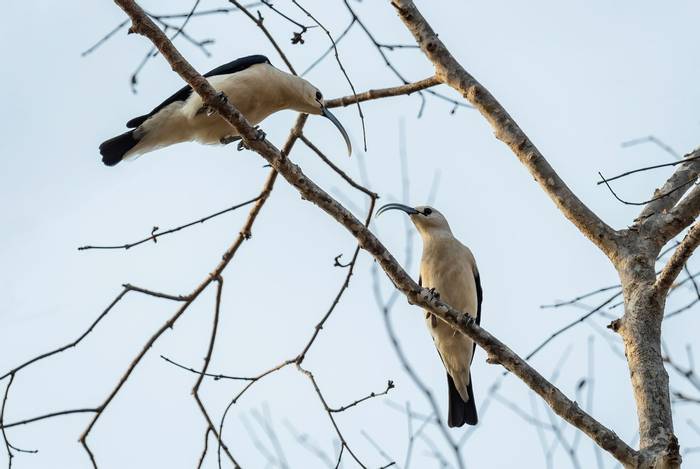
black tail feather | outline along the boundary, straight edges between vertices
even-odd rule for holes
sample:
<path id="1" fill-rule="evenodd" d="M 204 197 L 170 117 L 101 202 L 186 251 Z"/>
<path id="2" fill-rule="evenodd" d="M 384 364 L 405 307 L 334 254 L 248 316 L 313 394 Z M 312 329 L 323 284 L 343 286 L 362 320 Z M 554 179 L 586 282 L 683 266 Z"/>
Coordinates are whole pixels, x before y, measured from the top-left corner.
<path id="1" fill-rule="evenodd" d="M 467 388 L 469 401 L 465 402 L 463 401 L 451 377 L 447 372 L 449 398 L 448 411 L 448 427 L 460 427 L 465 424 L 476 425 L 478 421 L 477 413 L 473 391 L 471 377 Z"/>
<path id="2" fill-rule="evenodd" d="M 134 131 L 132 130 L 105 141 L 98 147 L 102 156 L 102 162 L 108 166 L 114 166 L 122 160 L 125 154 L 135 146 L 140 141 L 134 135 Z"/>

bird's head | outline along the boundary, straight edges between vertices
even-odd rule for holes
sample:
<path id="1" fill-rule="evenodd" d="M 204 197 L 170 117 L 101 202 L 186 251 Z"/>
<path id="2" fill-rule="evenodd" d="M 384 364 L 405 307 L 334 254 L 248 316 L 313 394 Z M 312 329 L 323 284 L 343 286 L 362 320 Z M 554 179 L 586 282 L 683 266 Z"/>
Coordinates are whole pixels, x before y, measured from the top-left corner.
<path id="1" fill-rule="evenodd" d="M 298 78 L 300 85 L 297 98 L 293 104 L 293 108 L 300 112 L 317 115 L 321 115 L 327 118 L 335 125 L 342 135 L 346 143 L 349 155 L 352 153 L 352 148 L 348 134 L 342 125 L 334 115 L 327 109 L 323 95 L 320 90 L 304 79 Z"/>
<path id="2" fill-rule="evenodd" d="M 423 236 L 429 236 L 441 233 L 451 233 L 450 227 L 444 215 L 435 208 L 428 206 L 420 206 L 412 207 L 397 203 L 391 203 L 383 206 L 377 211 L 377 216 L 389 210 L 400 210 L 408 214 L 411 220 L 419 232 Z"/>

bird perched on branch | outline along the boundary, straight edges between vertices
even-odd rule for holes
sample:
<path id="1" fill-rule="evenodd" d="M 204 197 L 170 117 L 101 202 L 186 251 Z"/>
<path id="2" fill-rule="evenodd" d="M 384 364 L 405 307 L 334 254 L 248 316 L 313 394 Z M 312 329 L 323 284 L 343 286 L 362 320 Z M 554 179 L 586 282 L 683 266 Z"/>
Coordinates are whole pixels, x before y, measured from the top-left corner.
<path id="1" fill-rule="evenodd" d="M 236 130 L 220 116 L 204 105 L 200 96 L 189 86 L 185 86 L 164 101 L 147 114 L 129 120 L 125 127 L 133 129 L 103 142 L 99 148 L 104 165 L 113 166 L 124 159 L 182 142 L 195 141 L 206 144 L 227 144 L 241 139 Z M 216 90 L 224 93 L 226 97 L 243 115 L 247 120 L 255 125 L 277 111 L 288 109 L 310 114 L 321 115 L 331 120 L 341 133 L 351 154 L 351 145 L 347 133 L 335 116 L 327 109 L 321 92 L 307 81 L 301 78 L 284 72 L 272 66 L 267 58 L 261 55 L 252 55 L 235 60 L 214 69 L 204 75 Z"/>
<path id="2" fill-rule="evenodd" d="M 419 285 L 431 289 L 445 302 L 458 310 L 472 316 L 479 325 L 481 316 L 482 291 L 478 271 L 474 257 L 470 250 L 455 238 L 445 217 L 434 208 L 426 206 L 410 207 L 402 204 L 393 203 L 382 206 L 378 211 L 377 215 L 389 210 L 401 210 L 408 214 L 423 240 L 423 250 L 421 259 Z M 478 421 L 470 370 L 475 348 L 473 341 L 430 312 L 426 310 L 426 322 L 440 357 L 446 369 L 449 395 L 448 426 L 460 428 L 463 424 L 476 425 Z"/>

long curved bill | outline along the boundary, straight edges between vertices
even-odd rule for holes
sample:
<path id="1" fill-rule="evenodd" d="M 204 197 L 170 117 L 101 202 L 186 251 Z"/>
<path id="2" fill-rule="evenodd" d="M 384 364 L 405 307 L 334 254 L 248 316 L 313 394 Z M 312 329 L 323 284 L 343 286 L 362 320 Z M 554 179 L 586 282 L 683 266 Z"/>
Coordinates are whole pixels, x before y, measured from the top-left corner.
<path id="1" fill-rule="evenodd" d="M 403 211 L 409 215 L 412 215 L 422 213 L 411 207 L 402 204 L 396 203 L 389 203 L 379 208 L 376 215 L 377 217 L 383 213 L 390 210 L 399 210 Z"/>
<path id="2" fill-rule="evenodd" d="M 335 125 L 342 135 L 344 139 L 347 146 L 349 157 L 352 153 L 352 148 L 350 140 L 348 135 L 346 131 L 342 125 L 336 117 L 324 106 L 323 106 L 321 110 L 322 115 L 327 118 Z"/>

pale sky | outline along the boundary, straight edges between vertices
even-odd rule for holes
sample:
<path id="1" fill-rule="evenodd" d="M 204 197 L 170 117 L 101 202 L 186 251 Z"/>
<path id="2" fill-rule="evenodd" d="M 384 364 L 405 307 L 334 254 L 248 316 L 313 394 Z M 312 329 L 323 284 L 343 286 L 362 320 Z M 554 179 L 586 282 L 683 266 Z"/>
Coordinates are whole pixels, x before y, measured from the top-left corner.
<path id="1" fill-rule="evenodd" d="M 0 20 L 1 86 L 5 93 L 0 144 L 0 262 L 0 375 L 18 363 L 77 338 L 127 283 L 175 294 L 187 294 L 212 270 L 245 221 L 246 209 L 127 251 L 76 251 L 84 244 L 120 244 L 147 236 L 154 224 L 165 230 L 256 196 L 268 171 L 258 154 L 184 143 L 111 168 L 102 165 L 97 147 L 104 140 L 123 131 L 124 122 L 151 109 L 183 84 L 160 56 L 151 60 L 140 74 L 135 95 L 128 79 L 151 45 L 145 38 L 121 32 L 86 58 L 81 53 L 126 17 L 112 2 L 58 2 L 8 3 Z M 607 175 L 671 159 L 653 144 L 621 149 L 620 142 L 653 134 L 684 154 L 697 146 L 700 61 L 697 51 L 698 2 L 622 2 L 417 2 L 420 9 L 458 60 L 497 97 L 576 194 L 614 228 L 630 225 L 639 208 L 620 205 L 597 181 L 597 170 Z M 618 282 L 611 264 L 558 211 L 478 113 L 428 97 L 423 117 L 416 118 L 421 99 L 412 96 L 365 103 L 368 154 L 361 154 L 361 124 L 354 106 L 334 111 L 355 141 L 355 154 L 348 160 L 340 137 L 326 120 L 311 116 L 305 131 L 342 168 L 359 180 L 359 160 L 364 160 L 372 187 L 386 203 L 400 197 L 399 125 L 405 122 L 410 204 L 425 204 L 435 173 L 441 178 L 434 205 L 446 215 L 456 236 L 475 252 L 484 290 L 483 326 L 522 355 L 584 311 L 578 308 L 542 309 L 538 306 Z M 346 231 L 280 179 L 247 241 L 226 271 L 219 336 L 210 370 L 232 375 L 254 375 L 298 354 L 332 301 L 347 272 L 332 265 L 339 252 L 348 260 L 356 244 Z M 164 363 L 159 354 L 199 368 L 209 340 L 215 290 L 211 287 L 155 345 L 93 429 L 89 441 L 101 468 L 195 468 L 203 443 L 205 424 L 189 392 L 197 376 Z M 400 367 L 372 293 L 371 258 L 362 252 L 350 287 L 306 358 L 331 406 L 340 406 L 396 382 L 388 397 L 370 400 L 336 417 L 351 448 L 369 468 L 388 463 L 363 434 L 368 435 L 403 468 L 407 442 L 407 419 L 390 402 L 429 414 L 429 404 Z M 96 406 L 104 399 L 150 335 L 174 312 L 175 303 L 130 294 L 80 346 L 19 372 L 10 391 L 4 419 L 9 422 L 57 410 Z M 289 423 L 334 457 L 336 435 L 308 380 L 291 367 L 258 382 L 230 412 L 224 437 L 244 468 L 266 467 L 245 422 L 270 451 L 272 446 L 253 415 L 268 410 L 290 467 L 327 467 L 294 440 Z M 586 374 L 589 337 L 595 365 L 592 415 L 636 446 L 636 417 L 626 364 L 611 351 L 620 340 L 603 327 L 610 319 L 597 317 L 555 340 L 532 364 L 548 377 L 569 352 L 555 383 L 573 400 L 578 381 Z M 547 467 L 535 428 L 495 399 L 462 449 L 467 468 Z M 285 66 L 260 31 L 240 13 L 192 19 L 186 30 L 197 39 L 216 38 L 208 58 L 180 37 L 175 44 L 201 73 L 243 55 L 263 53 L 280 69 Z M 90 462 L 77 440 L 91 416 L 75 414 L 7 430 L 11 443 L 40 453 L 19 455 L 12 461 L 17 468 L 89 468 Z M 447 395 L 444 371 L 418 309 L 399 299 L 392 312 L 393 324 L 415 370 L 432 387 L 445 419 Z M 358 91 L 399 84 L 357 25 L 339 45 L 340 56 Z M 297 68 L 303 71 L 329 44 L 318 28 L 306 32 L 304 46 L 288 43 L 295 28 L 262 9 L 267 23 Z M 350 2 L 379 40 L 386 43 L 413 43 L 389 2 Z M 363 210 L 365 201 L 300 144 L 291 156 L 318 184 Z M 697 309 L 664 323 L 664 339 L 679 360 L 700 326 Z M 351 93 L 332 56 L 306 77 L 331 98 Z M 406 221 L 396 212 L 382 217 L 372 229 L 403 262 Z M 661 170 L 622 181 L 615 187 L 628 200 L 644 200 L 671 172 Z M 341 2 L 308 1 L 304 4 L 337 36 L 351 20 Z M 501 371 L 478 351 L 472 368 L 477 405 L 483 404 Z M 216 420 L 241 383 L 205 380 L 202 395 Z M 430 77 L 431 64 L 414 49 L 387 52 L 408 79 Z M 683 448 L 700 447 L 700 437 L 687 422 L 699 421 L 696 407 L 677 405 L 674 423 Z M 498 393 L 532 415 L 530 390 L 510 375 Z M 269 139 L 281 146 L 296 116 L 283 111 L 262 123 Z M 439 467 L 424 440 L 416 441 L 411 468 Z M 578 454 L 581 467 L 598 467 L 591 442 L 582 434 Z M 161 11 L 162 2 L 141 2 L 154 13 L 187 12 L 192 1 L 177 0 Z M 300 21 L 307 22 L 291 2 L 280 0 L 274 4 Z M 552 467 L 570 467 L 571 459 L 559 448 Z M 433 425 L 425 433 L 442 450 L 445 444 Z M 200 9 L 229 6 L 224 0 L 202 0 Z M 421 245 L 416 236 L 410 272 L 415 273 Z M 688 302 L 690 291 L 669 302 L 669 310 Z M 698 464 L 700 452 L 684 455 L 688 467 Z M 671 371 L 673 389 L 688 390 Z M 603 453 L 604 468 L 616 467 L 615 460 Z M 384 296 L 391 294 L 391 283 L 381 276 Z M 564 424 L 565 435 L 571 443 L 574 429 Z M 218 467 L 211 452 L 204 467 Z M 357 467 L 345 454 L 343 468 Z M 540 420 L 548 418 L 536 397 Z M 465 428 L 449 430 L 457 440 Z"/>

